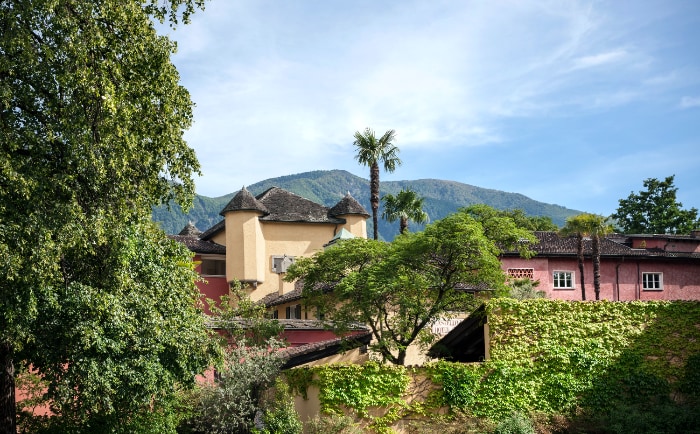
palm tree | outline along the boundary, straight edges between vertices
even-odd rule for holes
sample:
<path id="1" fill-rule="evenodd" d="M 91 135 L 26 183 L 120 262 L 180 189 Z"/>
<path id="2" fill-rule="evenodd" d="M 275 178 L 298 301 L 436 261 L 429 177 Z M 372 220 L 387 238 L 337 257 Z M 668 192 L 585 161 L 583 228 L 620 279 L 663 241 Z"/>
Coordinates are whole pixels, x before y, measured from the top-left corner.
<path id="1" fill-rule="evenodd" d="M 408 230 L 408 221 L 411 220 L 417 223 L 424 223 L 429 221 L 429 216 L 423 209 L 424 198 L 419 197 L 417 193 L 410 189 L 403 189 L 395 196 L 388 194 L 381 199 L 384 203 L 384 210 L 382 217 L 391 223 L 400 219 L 400 233 L 403 234 Z"/>
<path id="2" fill-rule="evenodd" d="M 584 214 L 579 215 L 567 218 L 565 226 L 560 231 L 560 235 L 565 236 L 576 236 L 577 242 L 577 254 L 582 294 L 582 300 L 586 300 L 584 276 L 584 264 L 583 241 L 584 236 L 587 236 L 587 229 L 585 223 Z"/>
<path id="3" fill-rule="evenodd" d="M 605 236 L 613 232 L 612 225 L 606 223 L 606 218 L 602 216 L 592 214 L 588 214 L 587 218 L 588 222 L 588 226 L 592 240 L 594 279 L 594 288 L 596 300 L 599 300 L 600 290 L 600 259 L 601 255 L 600 250 L 600 238 Z"/>
<path id="4" fill-rule="evenodd" d="M 379 189 L 379 164 L 382 163 L 385 171 L 389 173 L 393 172 L 397 166 L 401 166 L 401 161 L 398 157 L 399 150 L 393 143 L 396 135 L 394 130 L 387 130 L 382 137 L 378 139 L 376 138 L 373 130 L 367 127 L 363 133 L 357 131 L 354 135 L 355 140 L 353 144 L 356 148 L 357 153 L 355 157 L 360 164 L 370 167 L 370 177 L 371 203 L 373 218 L 374 239 L 378 240 L 378 225 Z"/>
<path id="5" fill-rule="evenodd" d="M 584 263 L 583 242 L 584 238 L 590 237 L 592 241 L 592 255 L 594 282 L 595 299 L 600 300 L 600 238 L 612 232 L 612 226 L 606 223 L 606 218 L 602 216 L 588 213 L 584 213 L 573 217 L 567 218 L 566 224 L 559 233 L 563 235 L 575 235 L 577 238 L 577 253 L 579 266 L 582 291 L 582 300 L 585 300 L 584 269 Z"/>

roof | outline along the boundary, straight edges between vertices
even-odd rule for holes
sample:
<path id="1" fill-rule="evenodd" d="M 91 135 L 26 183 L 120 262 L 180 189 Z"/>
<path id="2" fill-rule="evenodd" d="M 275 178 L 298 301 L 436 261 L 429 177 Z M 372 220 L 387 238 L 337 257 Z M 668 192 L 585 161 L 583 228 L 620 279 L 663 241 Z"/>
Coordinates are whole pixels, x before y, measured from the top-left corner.
<path id="1" fill-rule="evenodd" d="M 244 186 L 229 202 L 219 214 L 223 216 L 230 211 L 257 211 L 264 214 L 268 214 L 269 213 L 265 206 L 256 199 Z"/>
<path id="2" fill-rule="evenodd" d="M 190 221 L 180 232 L 178 235 L 185 236 L 198 236 L 202 234 L 202 231 L 201 231 Z"/>
<path id="3" fill-rule="evenodd" d="M 200 239 L 195 236 L 170 235 L 169 238 L 170 238 L 185 245 L 192 252 L 200 254 L 226 254 L 226 247 L 214 242 Z"/>
<path id="4" fill-rule="evenodd" d="M 333 207 L 329 211 L 329 215 L 333 216 L 352 215 L 361 215 L 365 217 L 369 217 L 370 216 L 363 206 L 347 192 L 345 196 Z"/>
<path id="5" fill-rule="evenodd" d="M 202 231 L 201 233 L 192 222 L 189 222 L 178 235 L 169 235 L 170 238 L 185 245 L 191 252 L 202 254 L 225 254 L 226 250 L 225 246 L 201 238 Z"/>
<path id="6" fill-rule="evenodd" d="M 431 346 L 427 354 L 433 358 L 442 358 L 459 362 L 474 362 L 483 361 L 485 357 L 485 349 L 484 326 L 486 322 L 485 305 L 483 303 L 447 334 Z"/>
<path id="7" fill-rule="evenodd" d="M 295 347 L 290 347 L 283 350 L 286 361 L 281 369 L 289 369 L 300 365 L 318 360 L 338 353 L 369 344 L 372 336 L 369 331 L 356 334 L 346 337 L 311 343 Z"/>
<path id="8" fill-rule="evenodd" d="M 641 237 L 637 235 L 628 235 L 612 234 L 600 239 L 600 247 L 601 257 L 615 257 L 628 256 L 641 258 L 646 257 L 659 257 L 676 258 L 680 257 L 696 259 L 700 259 L 700 253 L 682 252 L 672 252 L 654 248 L 644 249 L 631 247 L 631 238 Z M 561 237 L 555 232 L 537 231 L 535 235 L 538 241 L 531 247 L 538 255 L 547 257 L 558 256 L 566 257 L 577 255 L 577 248 L 578 242 L 576 236 Z M 583 244 L 584 254 L 588 256 L 592 255 L 592 240 L 584 237 Z M 662 237 L 681 237 L 688 240 L 695 239 L 690 236 L 681 236 L 666 235 Z M 519 254 L 515 251 L 504 252 L 504 256 L 512 256 Z M 658 237 L 658 235 L 644 235 L 643 237 Z"/>
<path id="9" fill-rule="evenodd" d="M 333 245 L 342 240 L 356 238 L 356 236 L 344 228 L 341 228 L 341 229 L 328 243 L 324 245 L 324 247 L 328 247 Z"/>
<path id="10" fill-rule="evenodd" d="M 269 210 L 270 213 L 260 218 L 261 221 L 296 222 L 344 224 L 346 220 L 330 216 L 328 208 L 315 202 L 304 198 L 286 190 L 276 187 L 272 187 L 259 195 L 255 198 Z"/>
<path id="11" fill-rule="evenodd" d="M 295 281 L 295 289 L 282 295 L 280 295 L 276 292 L 269 294 L 257 302 L 269 308 L 270 307 L 281 305 L 289 302 L 296 301 L 302 299 L 302 286 L 301 281 Z"/>

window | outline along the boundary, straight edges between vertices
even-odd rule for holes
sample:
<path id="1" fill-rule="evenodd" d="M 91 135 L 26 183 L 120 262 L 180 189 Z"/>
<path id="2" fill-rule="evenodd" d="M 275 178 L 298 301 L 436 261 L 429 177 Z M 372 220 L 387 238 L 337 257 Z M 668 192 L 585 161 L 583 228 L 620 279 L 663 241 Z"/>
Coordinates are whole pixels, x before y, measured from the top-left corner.
<path id="1" fill-rule="evenodd" d="M 288 306 L 286 308 L 286 319 L 302 319 L 301 316 L 302 315 L 301 308 L 301 304 L 296 304 L 298 305 Z"/>
<path id="2" fill-rule="evenodd" d="M 276 255 L 272 257 L 272 271 L 275 273 L 285 273 L 290 265 L 294 262 L 294 257 L 285 255 Z"/>
<path id="3" fill-rule="evenodd" d="M 655 272 L 653 273 L 642 273 L 643 289 L 646 290 L 659 290 L 659 291 L 663 289 L 663 278 L 662 273 Z"/>
<path id="4" fill-rule="evenodd" d="M 556 289 L 573 289 L 574 277 L 574 273 L 571 271 L 553 271 L 553 287 Z"/>
<path id="5" fill-rule="evenodd" d="M 226 276 L 226 265 L 225 260 L 215 259 L 202 259 L 201 267 L 200 269 L 202 275 L 215 276 Z"/>
<path id="6" fill-rule="evenodd" d="M 529 279 L 534 279 L 534 268 L 508 268 L 507 271 L 507 276 L 518 279 L 528 278 Z"/>

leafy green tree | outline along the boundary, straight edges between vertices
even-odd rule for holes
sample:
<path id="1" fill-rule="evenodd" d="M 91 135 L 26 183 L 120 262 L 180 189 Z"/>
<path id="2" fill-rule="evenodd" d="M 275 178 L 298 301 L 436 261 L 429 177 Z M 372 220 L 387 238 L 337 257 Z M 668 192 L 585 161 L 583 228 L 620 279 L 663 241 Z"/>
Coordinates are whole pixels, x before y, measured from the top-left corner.
<path id="1" fill-rule="evenodd" d="M 64 263 L 69 274 L 82 277 L 50 293 L 40 293 L 34 328 L 37 338 L 25 343 L 20 354 L 26 355 L 48 385 L 47 397 L 57 417 L 52 418 L 52 425 L 65 432 L 173 432 L 179 421 L 174 409 L 178 404 L 178 388 L 194 388 L 194 375 L 208 367 L 216 350 L 208 333 L 197 301 L 200 294 L 194 282 L 196 277 L 189 252 L 185 246 L 168 239 L 150 222 L 111 229 L 107 241 L 92 258 L 85 256 L 83 247 L 64 250 Z"/>
<path id="2" fill-rule="evenodd" d="M 674 185 L 675 174 L 660 181 L 655 178 L 646 179 L 643 184 L 647 191 L 640 191 L 638 195 L 633 192 L 625 199 L 620 199 L 618 208 L 611 218 L 616 219 L 617 223 L 624 233 L 651 234 L 689 234 L 692 230 L 700 228 L 700 220 L 698 216 L 698 211 L 695 207 L 688 210 L 682 209 L 682 203 L 677 202 L 676 195 L 678 189 Z"/>
<path id="3" fill-rule="evenodd" d="M 304 279 L 303 292 L 308 305 L 319 307 L 338 332 L 342 332 L 347 326 L 358 322 L 368 325 L 374 338 L 373 350 L 378 352 L 385 360 L 395 364 L 404 364 L 408 346 L 414 343 L 426 345 L 432 341 L 430 326 L 438 319 L 455 311 L 469 310 L 474 304 L 474 298 L 464 289 L 488 287 L 494 289 L 503 288 L 505 278 L 498 257 L 503 249 L 519 249 L 525 257 L 533 253 L 527 248 L 534 240 L 532 233 L 517 227 L 511 219 L 501 218 L 479 222 L 463 210 L 427 226 L 424 232 L 406 234 L 389 243 L 362 239 L 345 240 L 334 247 L 308 258 L 302 258 L 290 267 L 285 278 L 289 280 Z M 488 238 L 485 226 L 493 237 Z"/>
<path id="4" fill-rule="evenodd" d="M 207 364 L 200 342 L 205 333 L 200 315 L 193 315 L 195 296 L 189 253 L 167 244 L 164 234 L 144 224 L 153 205 L 173 200 L 188 206 L 194 191 L 192 175 L 200 171 L 194 152 L 183 140 L 183 131 L 191 125 L 192 102 L 169 58 L 176 45 L 155 32 L 153 19 L 175 23 L 186 19 L 203 0 L 146 0 L 62 1 L 0 0 L 0 237 L 0 252 L 6 260 L 0 283 L 0 433 L 15 433 L 14 367 L 30 364 L 40 369 L 49 381 L 47 397 L 52 399 L 58 417 L 65 417 L 73 433 L 89 429 L 105 433 L 128 429 L 129 421 L 164 411 L 178 384 L 191 385 L 193 375 Z"/>
<path id="5" fill-rule="evenodd" d="M 371 196 L 370 200 L 373 216 L 373 239 L 378 240 L 378 209 L 380 200 L 379 196 L 380 182 L 380 173 L 379 168 L 380 162 L 383 166 L 385 171 L 390 173 L 394 171 L 396 167 L 401 165 L 401 161 L 398 156 L 399 150 L 393 143 L 396 136 L 394 130 L 388 130 L 381 138 L 377 139 L 373 130 L 367 127 L 363 133 L 357 131 L 354 136 L 355 140 L 353 144 L 356 148 L 357 153 L 356 158 L 360 164 L 370 167 L 370 190 Z"/>
<path id="6" fill-rule="evenodd" d="M 408 221 L 411 220 L 417 223 L 424 223 L 429 221 L 429 216 L 423 209 L 423 205 L 424 199 L 418 196 L 416 192 L 410 189 L 403 189 L 395 196 L 389 194 L 385 195 L 382 199 L 384 203 L 384 207 L 383 218 L 390 222 L 394 222 L 398 219 L 400 222 L 400 233 L 403 234 L 408 230 Z"/>
<path id="7" fill-rule="evenodd" d="M 492 219 L 496 217 L 507 218 L 513 221 L 517 227 L 531 231 L 557 231 L 559 228 L 552 221 L 550 217 L 544 216 L 527 216 L 522 209 L 506 210 L 499 210 L 485 204 L 475 204 L 466 208 L 466 211 L 477 220 L 483 220 Z"/>

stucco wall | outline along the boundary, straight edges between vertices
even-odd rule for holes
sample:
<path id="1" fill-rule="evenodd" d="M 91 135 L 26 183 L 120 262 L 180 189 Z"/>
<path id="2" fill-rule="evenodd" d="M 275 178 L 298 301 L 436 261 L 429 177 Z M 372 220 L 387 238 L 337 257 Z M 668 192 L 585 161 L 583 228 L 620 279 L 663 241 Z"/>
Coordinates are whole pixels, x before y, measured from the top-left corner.
<path id="1" fill-rule="evenodd" d="M 700 263 L 642 258 L 638 259 L 620 259 L 606 260 L 601 260 L 600 298 L 610 300 L 700 300 Z M 581 282 L 577 259 L 573 258 L 541 258 L 527 259 L 507 257 L 502 259 L 502 268 L 505 272 L 509 268 L 534 268 L 534 279 L 541 281 L 537 289 L 545 291 L 549 298 L 565 300 L 581 300 Z M 573 289 L 554 289 L 552 276 L 554 271 L 570 271 L 574 273 L 575 284 Z M 642 276 L 644 272 L 663 273 L 663 290 L 642 290 Z M 584 277 L 587 300 L 594 300 L 593 264 L 590 258 L 586 258 L 584 265 L 585 270 Z"/>

